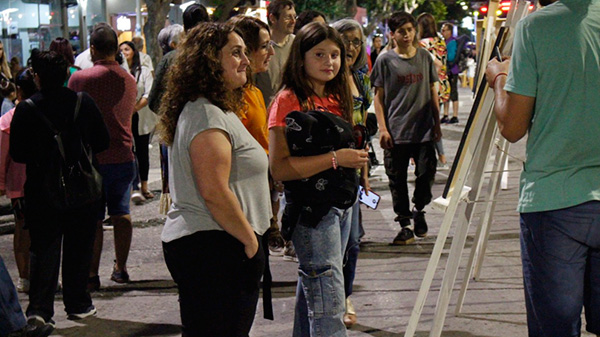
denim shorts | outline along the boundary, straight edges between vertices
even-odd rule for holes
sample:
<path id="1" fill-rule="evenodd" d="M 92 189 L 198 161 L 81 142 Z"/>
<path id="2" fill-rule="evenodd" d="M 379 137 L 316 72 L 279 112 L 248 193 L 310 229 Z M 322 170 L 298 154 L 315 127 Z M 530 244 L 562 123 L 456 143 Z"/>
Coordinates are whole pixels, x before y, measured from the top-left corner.
<path id="1" fill-rule="evenodd" d="M 103 220 L 105 216 L 105 208 L 108 208 L 108 216 L 126 215 L 130 214 L 130 200 L 132 183 L 136 173 L 136 169 L 135 162 L 131 162 L 114 164 L 106 164 L 98 165 L 98 169 L 103 178 L 104 195 L 102 208 L 99 214 L 99 220 Z"/>

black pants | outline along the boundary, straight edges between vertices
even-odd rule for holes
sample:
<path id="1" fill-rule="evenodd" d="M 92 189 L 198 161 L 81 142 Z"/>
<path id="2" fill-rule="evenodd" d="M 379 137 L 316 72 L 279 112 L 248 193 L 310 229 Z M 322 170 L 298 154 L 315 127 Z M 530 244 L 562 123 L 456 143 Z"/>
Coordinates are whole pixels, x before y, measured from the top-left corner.
<path id="1" fill-rule="evenodd" d="M 415 183 L 415 188 L 412 200 L 417 210 L 421 210 L 431 201 L 432 197 L 431 188 L 434 182 L 436 170 L 437 161 L 434 142 L 430 142 L 409 144 L 395 144 L 392 149 L 384 151 L 384 156 L 386 173 L 389 179 L 389 186 L 391 192 L 394 212 L 401 218 L 408 218 L 412 217 L 409 201 L 407 179 L 407 170 L 410 158 L 414 158 L 416 166 L 415 173 L 417 177 Z"/>
<path id="2" fill-rule="evenodd" d="M 457 85 L 458 79 L 459 74 L 453 74 L 450 72 L 448 72 L 448 79 L 450 83 L 450 102 L 454 102 L 458 101 L 458 89 Z"/>
<path id="3" fill-rule="evenodd" d="M 138 171 L 139 175 L 137 175 L 133 185 L 134 189 L 138 189 L 139 181 L 148 181 L 149 169 L 149 148 L 150 134 L 143 135 L 139 135 L 138 130 L 139 121 L 139 117 L 138 113 L 134 113 L 132 120 L 132 132 L 134 140 L 134 154 L 135 154 L 138 167 Z"/>
<path id="4" fill-rule="evenodd" d="M 30 302 L 26 312 L 27 316 L 38 315 L 47 320 L 54 316 L 54 299 L 58 280 L 62 246 L 62 265 L 63 299 L 66 313 L 83 313 L 92 303 L 91 297 L 86 290 L 96 228 L 97 212 L 91 211 L 87 208 L 76 212 L 60 213 L 53 213 L 47 209 L 33 209 L 30 201 L 28 199 L 25 220 L 28 227 L 31 239 L 30 258 L 30 287 L 29 296 Z M 89 208 L 98 209 L 98 205 Z"/>
<path id="5" fill-rule="evenodd" d="M 236 239 L 224 231 L 201 231 L 167 243 L 162 242 L 166 265 L 178 287 L 183 337 L 219 336 L 224 337 L 248 336 L 254 319 L 259 293 L 259 282 L 264 269 L 264 254 L 262 246 L 251 260 L 246 257 L 243 245 Z"/>

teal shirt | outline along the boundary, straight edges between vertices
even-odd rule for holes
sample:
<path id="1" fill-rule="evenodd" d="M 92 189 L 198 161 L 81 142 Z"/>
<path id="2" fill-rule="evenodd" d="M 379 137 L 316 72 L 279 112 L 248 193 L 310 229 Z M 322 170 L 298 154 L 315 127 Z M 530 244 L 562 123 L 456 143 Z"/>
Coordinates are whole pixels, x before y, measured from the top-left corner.
<path id="1" fill-rule="evenodd" d="M 71 75 L 77 71 L 79 70 L 79 69 L 72 66 L 71 65 L 68 69 L 68 75 L 65 81 L 63 86 L 66 87 L 68 86 L 68 83 Z"/>
<path id="2" fill-rule="evenodd" d="M 518 211 L 523 213 L 554 210 L 574 206 L 593 200 L 600 200 L 600 0 L 562 0 L 529 15 L 518 24 L 515 33 L 513 54 L 505 90 L 514 93 L 535 98 L 535 105 L 526 147 L 527 155 L 521 176 Z"/>

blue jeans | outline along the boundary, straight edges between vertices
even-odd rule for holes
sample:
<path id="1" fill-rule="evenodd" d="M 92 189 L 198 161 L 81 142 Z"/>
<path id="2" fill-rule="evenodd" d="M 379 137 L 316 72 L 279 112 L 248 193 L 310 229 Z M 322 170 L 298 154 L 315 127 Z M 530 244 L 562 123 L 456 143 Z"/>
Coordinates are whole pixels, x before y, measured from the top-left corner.
<path id="1" fill-rule="evenodd" d="M 0 257 L 0 336 L 7 335 L 12 332 L 24 328 L 26 324 L 25 317 L 20 306 L 16 290 L 1 256 Z"/>
<path id="2" fill-rule="evenodd" d="M 342 268 L 342 258 L 348 238 L 352 213 L 352 208 L 345 210 L 333 208 L 323 218 L 317 226 L 313 228 L 300 224 L 295 228 L 292 239 L 299 262 L 299 277 L 296 295 L 296 303 L 293 336 L 298 337 L 316 336 L 330 337 L 347 336 L 343 318 L 345 310 L 344 282 Z"/>
<path id="3" fill-rule="evenodd" d="M 581 311 L 584 306 L 587 325 L 586 330 L 595 334 L 600 334 L 600 202 L 592 201 L 569 208 L 551 211 L 521 214 L 521 244 L 524 284 L 529 337 L 562 337 L 581 336 Z"/>
<path id="4" fill-rule="evenodd" d="M 358 199 L 352 207 L 352 215 L 348 241 L 345 252 L 343 269 L 344 281 L 345 297 L 349 297 L 352 294 L 353 284 L 355 277 L 356 268 L 358 257 L 360 250 L 360 239 L 364 232 L 360 217 L 360 202 Z"/>

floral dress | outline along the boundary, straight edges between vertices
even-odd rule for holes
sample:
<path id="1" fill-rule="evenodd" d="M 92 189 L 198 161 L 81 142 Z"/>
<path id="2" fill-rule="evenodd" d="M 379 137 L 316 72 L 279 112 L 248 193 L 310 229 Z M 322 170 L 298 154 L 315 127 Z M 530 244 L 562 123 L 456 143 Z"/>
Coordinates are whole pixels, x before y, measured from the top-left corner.
<path id="1" fill-rule="evenodd" d="M 420 39 L 420 46 L 428 51 L 432 56 L 434 60 L 438 60 L 442 63 L 442 67 L 438 70 L 439 84 L 439 88 L 438 88 L 440 103 L 448 102 L 450 94 L 450 85 L 447 74 L 447 52 L 445 40 L 438 36 L 436 37 Z"/>

